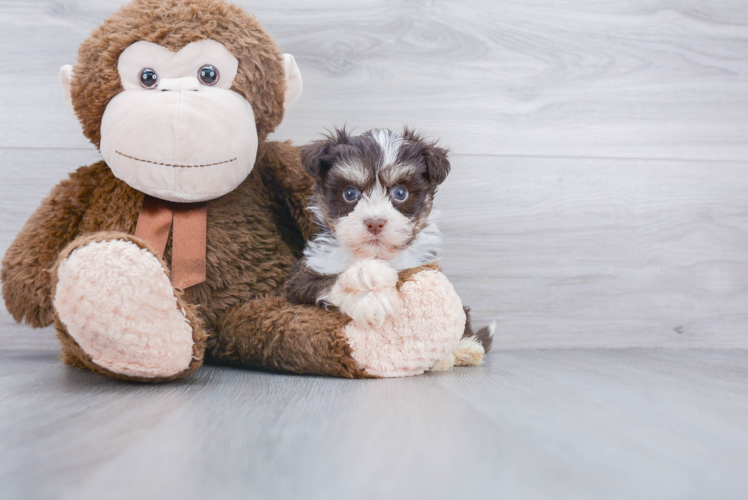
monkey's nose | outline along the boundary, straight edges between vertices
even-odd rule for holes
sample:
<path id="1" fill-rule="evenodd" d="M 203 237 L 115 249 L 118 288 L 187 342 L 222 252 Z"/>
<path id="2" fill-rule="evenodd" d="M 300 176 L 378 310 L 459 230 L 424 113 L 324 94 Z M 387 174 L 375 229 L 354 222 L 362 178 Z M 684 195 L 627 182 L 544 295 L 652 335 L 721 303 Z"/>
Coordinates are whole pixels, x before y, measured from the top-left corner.
<path id="1" fill-rule="evenodd" d="M 383 219 L 367 219 L 365 222 L 368 231 L 374 235 L 379 234 L 383 229 L 387 221 Z"/>
<path id="2" fill-rule="evenodd" d="M 198 91 L 200 84 L 196 77 L 183 77 L 181 78 L 175 78 L 171 79 L 163 78 L 158 82 L 158 89 L 162 91 Z"/>

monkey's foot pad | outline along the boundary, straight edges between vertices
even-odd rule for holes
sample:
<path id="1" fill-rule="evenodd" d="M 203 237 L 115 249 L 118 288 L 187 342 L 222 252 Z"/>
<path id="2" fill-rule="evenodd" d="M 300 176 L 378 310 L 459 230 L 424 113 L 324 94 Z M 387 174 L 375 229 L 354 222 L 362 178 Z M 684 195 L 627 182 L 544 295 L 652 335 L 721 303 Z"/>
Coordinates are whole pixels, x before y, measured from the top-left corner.
<path id="1" fill-rule="evenodd" d="M 193 353 L 193 333 L 184 311 L 180 309 L 173 289 L 163 265 L 151 252 L 131 242 L 122 240 L 109 240 L 90 243 L 73 251 L 59 266 L 54 305 L 61 321 L 70 335 L 91 358 L 94 363 L 115 373 L 137 377 L 169 377 L 183 372 L 191 364 Z"/>
<path id="2" fill-rule="evenodd" d="M 371 375 L 382 377 L 401 377 L 421 374 L 439 361 L 450 355 L 460 340 L 465 328 L 466 318 L 461 301 L 448 279 L 440 271 L 428 270 L 416 274 L 399 289 L 402 306 L 401 313 L 397 317 L 387 319 L 381 328 L 361 325 L 351 322 L 344 328 L 354 358 L 361 368 Z"/>

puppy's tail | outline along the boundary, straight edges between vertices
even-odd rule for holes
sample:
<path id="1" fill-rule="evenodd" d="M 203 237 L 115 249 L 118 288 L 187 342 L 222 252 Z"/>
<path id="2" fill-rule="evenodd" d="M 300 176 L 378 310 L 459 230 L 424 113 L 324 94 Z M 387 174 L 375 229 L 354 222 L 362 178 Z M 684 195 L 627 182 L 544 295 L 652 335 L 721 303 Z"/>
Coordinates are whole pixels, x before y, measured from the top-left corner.
<path id="1" fill-rule="evenodd" d="M 492 346 L 493 336 L 496 329 L 496 323 L 495 321 L 475 332 L 472 331 L 470 319 L 470 311 L 469 307 L 464 307 L 467 321 L 465 331 L 462 338 L 464 339 L 468 338 L 472 338 L 483 346 L 484 353 L 488 353 Z"/>
<path id="2" fill-rule="evenodd" d="M 480 342 L 484 349 L 484 353 L 487 353 L 491 349 L 493 340 L 493 336 L 496 329 L 496 322 L 494 321 L 475 332 L 473 336 L 476 340 Z"/>

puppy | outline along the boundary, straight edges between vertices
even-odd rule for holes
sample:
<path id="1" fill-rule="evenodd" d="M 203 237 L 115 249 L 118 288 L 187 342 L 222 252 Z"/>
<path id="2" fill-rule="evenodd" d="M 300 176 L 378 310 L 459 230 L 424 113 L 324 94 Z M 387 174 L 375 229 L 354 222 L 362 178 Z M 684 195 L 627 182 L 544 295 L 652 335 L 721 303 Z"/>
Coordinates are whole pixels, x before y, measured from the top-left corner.
<path id="1" fill-rule="evenodd" d="M 439 256 L 440 233 L 435 223 L 432 208 L 437 189 L 451 171 L 446 151 L 407 127 L 401 135 L 385 129 L 374 129 L 354 137 L 343 130 L 336 130 L 322 140 L 301 147 L 302 165 L 315 182 L 315 191 L 310 208 L 322 230 L 307 246 L 285 289 L 290 302 L 312 304 L 324 307 L 334 306 L 358 323 L 381 326 L 388 318 L 399 314 L 400 302 L 397 290 L 398 272 L 434 262 Z M 449 369 L 455 364 L 478 364 L 491 346 L 493 327 L 487 327 L 474 334 L 468 319 L 464 336 L 453 355 L 433 368 L 437 370 Z"/>

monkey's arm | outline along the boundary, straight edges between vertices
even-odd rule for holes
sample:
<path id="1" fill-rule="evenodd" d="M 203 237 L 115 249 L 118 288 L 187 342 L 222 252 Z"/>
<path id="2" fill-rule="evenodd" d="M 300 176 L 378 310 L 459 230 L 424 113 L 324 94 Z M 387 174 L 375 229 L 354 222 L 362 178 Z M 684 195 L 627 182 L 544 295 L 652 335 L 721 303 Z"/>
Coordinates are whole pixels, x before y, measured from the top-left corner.
<path id="1" fill-rule="evenodd" d="M 23 321 L 35 328 L 47 326 L 52 323 L 53 317 L 51 281 L 49 272 L 61 250 L 78 235 L 81 219 L 89 206 L 96 182 L 96 168 L 99 164 L 86 167 L 82 167 L 52 189 L 49 195 L 42 201 L 41 205 L 29 219 L 8 249 L 2 261 L 2 268 L 0 278 L 3 284 L 3 296 L 8 310 L 17 322 Z"/>
<path id="2" fill-rule="evenodd" d="M 313 188 L 313 181 L 304 170 L 301 164 L 298 147 L 293 145 L 289 142 L 267 142 L 255 167 L 259 172 L 265 186 L 269 189 L 276 199 L 285 204 L 305 240 L 311 239 L 318 230 L 318 228 L 308 207 Z"/>
<path id="3" fill-rule="evenodd" d="M 324 375 L 351 378 L 366 378 L 371 377 L 355 360 L 344 329 L 350 320 L 339 312 L 306 305 L 293 304 L 283 297 L 269 295 L 257 298 L 236 306 L 228 311 L 215 329 L 215 333 L 208 338 L 206 352 L 206 362 L 214 364 L 253 367 L 294 373 Z"/>
<path id="4" fill-rule="evenodd" d="M 353 378 L 406 376 L 422 373 L 450 353 L 460 340 L 465 328 L 465 314 L 460 300 L 446 278 L 435 264 L 400 273 L 398 283 L 404 306 L 404 312 L 382 327 L 359 324 L 338 310 L 295 304 L 282 297 L 265 295 L 234 306 L 221 315 L 207 340 L 206 362 L 251 367 L 306 374 L 328 375 Z"/>
<path id="5" fill-rule="evenodd" d="M 291 303 L 302 304 L 319 305 L 320 298 L 327 295 L 336 282 L 337 275 L 323 275 L 315 272 L 304 265 L 304 259 L 297 261 L 292 274 L 287 282 L 285 291 L 288 299 Z"/>

